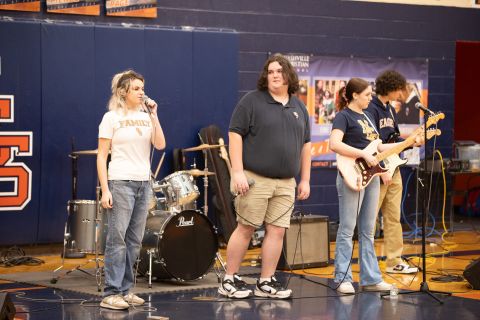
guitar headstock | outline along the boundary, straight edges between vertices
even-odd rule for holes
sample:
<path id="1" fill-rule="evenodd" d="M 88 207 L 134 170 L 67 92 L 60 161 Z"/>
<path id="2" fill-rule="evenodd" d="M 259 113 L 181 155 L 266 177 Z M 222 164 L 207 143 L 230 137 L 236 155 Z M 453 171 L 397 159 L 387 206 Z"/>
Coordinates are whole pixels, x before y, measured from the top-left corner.
<path id="1" fill-rule="evenodd" d="M 219 138 L 218 140 L 218 144 L 220 145 L 219 151 L 220 155 L 221 158 L 225 160 L 229 160 L 227 151 L 225 147 L 224 139 L 223 138 Z"/>
<path id="2" fill-rule="evenodd" d="M 441 130 L 439 129 L 428 129 L 427 132 L 427 139 L 430 139 L 435 136 L 440 136 L 441 134 Z"/>
<path id="3" fill-rule="evenodd" d="M 434 124 L 438 123 L 440 120 L 445 118 L 445 117 L 444 113 L 436 113 L 438 114 L 431 115 L 427 120 L 426 124 L 419 126 L 410 136 L 411 138 L 420 135 L 422 135 L 424 130 L 424 126 L 426 125 L 427 129 L 428 128 Z M 442 134 L 441 133 L 441 130 L 440 132 L 438 135 Z M 427 134 L 428 136 L 428 131 Z"/>
<path id="4" fill-rule="evenodd" d="M 425 124 L 427 128 L 434 124 L 438 123 L 438 121 L 439 121 L 445 118 L 445 117 L 444 113 L 440 112 L 430 116 L 429 117 L 427 120 L 426 124 Z"/>

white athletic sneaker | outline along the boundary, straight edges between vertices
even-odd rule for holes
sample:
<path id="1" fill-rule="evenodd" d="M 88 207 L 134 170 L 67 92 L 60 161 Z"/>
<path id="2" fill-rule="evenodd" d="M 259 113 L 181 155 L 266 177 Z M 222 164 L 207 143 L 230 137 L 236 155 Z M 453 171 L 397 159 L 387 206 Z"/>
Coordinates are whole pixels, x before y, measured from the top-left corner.
<path id="1" fill-rule="evenodd" d="M 246 298 L 250 296 L 253 290 L 248 289 L 246 284 L 241 278 L 241 277 L 236 274 L 233 275 L 234 281 L 228 280 L 223 279 L 218 289 L 218 293 L 226 297 L 239 299 Z"/>
<path id="2" fill-rule="evenodd" d="M 255 296 L 262 297 L 274 298 L 279 299 L 289 299 L 292 295 L 292 289 L 285 289 L 277 279 L 273 275 L 270 281 L 265 281 L 260 284 L 258 279 L 257 282 L 256 287 L 254 292 Z"/>
<path id="3" fill-rule="evenodd" d="M 383 281 L 375 285 L 362 286 L 362 290 L 365 291 L 390 291 L 392 285 Z"/>
<path id="4" fill-rule="evenodd" d="M 111 295 L 104 298 L 103 298 L 100 304 L 101 307 L 110 309 L 119 310 L 128 309 L 129 305 L 124 299 L 121 295 Z"/>
<path id="5" fill-rule="evenodd" d="M 419 272 L 417 267 L 412 267 L 406 263 L 403 263 L 403 262 L 391 267 L 387 267 L 386 270 L 387 273 L 406 274 L 410 274 Z"/>
<path id="6" fill-rule="evenodd" d="M 336 290 L 341 293 L 346 294 L 354 294 L 355 292 L 355 290 L 351 282 L 342 282 L 338 287 Z"/>
<path id="7" fill-rule="evenodd" d="M 139 306 L 144 304 L 145 302 L 145 300 L 132 293 L 130 293 L 124 296 L 125 303 L 126 302 L 134 306 Z"/>

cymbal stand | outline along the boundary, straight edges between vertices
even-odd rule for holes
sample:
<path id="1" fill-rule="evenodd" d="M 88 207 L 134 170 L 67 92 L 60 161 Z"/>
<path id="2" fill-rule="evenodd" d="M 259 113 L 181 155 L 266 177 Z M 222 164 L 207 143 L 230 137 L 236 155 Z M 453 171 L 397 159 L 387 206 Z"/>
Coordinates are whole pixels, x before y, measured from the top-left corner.
<path id="1" fill-rule="evenodd" d="M 97 185 L 96 190 L 96 204 L 95 235 L 95 275 L 97 286 L 97 291 L 101 293 L 102 275 L 103 271 L 103 267 L 100 267 L 99 261 L 103 261 L 103 259 L 100 259 L 98 254 L 99 250 L 99 243 L 98 239 L 99 233 L 100 227 L 99 229 L 99 224 L 102 220 L 100 218 L 101 213 L 100 208 L 100 191 L 101 189 L 99 185 Z"/>
<path id="2" fill-rule="evenodd" d="M 226 263 L 223 259 L 219 251 L 216 252 L 216 257 L 215 257 L 220 266 L 219 266 L 215 263 L 214 262 L 213 269 L 214 271 L 217 276 L 217 280 L 219 284 L 223 278 L 222 271 L 223 268 L 223 273 L 226 273 Z"/>
<path id="3" fill-rule="evenodd" d="M 208 174 L 207 176 L 208 168 L 208 156 L 206 148 L 204 151 L 203 149 L 204 159 L 204 175 L 203 179 L 204 183 L 204 215 L 208 217 L 208 203 L 207 205 L 208 199 Z"/>
<path id="4" fill-rule="evenodd" d="M 208 163 L 208 150 L 204 148 L 203 152 L 204 158 L 204 173 L 203 177 L 204 185 L 204 208 L 203 213 L 208 219 Z M 214 264 L 214 270 L 217 276 L 217 279 L 219 283 L 223 277 L 221 275 L 221 270 L 222 268 L 225 273 L 226 271 L 226 264 L 221 256 L 219 251 L 217 251 L 216 254 L 216 259 L 220 265 L 221 269 L 218 267 Z M 201 137 L 200 138 L 202 141 Z"/>

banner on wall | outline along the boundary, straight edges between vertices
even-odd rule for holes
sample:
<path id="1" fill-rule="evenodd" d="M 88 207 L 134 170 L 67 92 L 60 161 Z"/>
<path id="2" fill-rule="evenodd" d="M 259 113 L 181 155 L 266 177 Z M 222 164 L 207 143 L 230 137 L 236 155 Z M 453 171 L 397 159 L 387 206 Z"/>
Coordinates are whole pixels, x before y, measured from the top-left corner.
<path id="1" fill-rule="evenodd" d="M 317 56 L 298 54 L 285 54 L 296 70 L 299 77 L 300 87 L 298 95 L 307 107 L 310 116 L 312 145 L 312 166 L 330 166 L 335 165 L 335 154 L 329 150 L 328 142 L 333 120 L 337 112 L 335 105 L 338 97 L 337 91 L 346 84 L 351 77 L 359 77 L 369 81 L 374 88 L 374 81 L 378 74 L 387 69 L 393 69 L 401 73 L 407 78 L 410 95 L 405 103 L 393 102 L 402 136 L 406 137 L 419 126 L 421 118 L 419 112 L 414 106 L 417 101 L 427 106 L 428 86 L 428 64 L 426 60 L 411 59 L 407 60 L 400 60 L 365 58 L 352 58 Z"/>
<path id="2" fill-rule="evenodd" d="M 469 8 L 477 6 L 480 4 L 480 0 L 350 0 L 353 1 L 369 2 L 386 3 L 402 4 L 413 5 L 440 6 L 454 7 L 458 7 Z"/>
<path id="3" fill-rule="evenodd" d="M 0 10 L 26 11 L 33 12 L 40 12 L 40 1 L 38 0 L 0 0 Z"/>
<path id="4" fill-rule="evenodd" d="M 100 16 L 100 0 L 46 0 L 47 12 L 53 13 L 85 15 Z"/>
<path id="5" fill-rule="evenodd" d="M 157 0 L 106 0 L 106 15 L 110 16 L 131 17 L 157 18 Z"/>

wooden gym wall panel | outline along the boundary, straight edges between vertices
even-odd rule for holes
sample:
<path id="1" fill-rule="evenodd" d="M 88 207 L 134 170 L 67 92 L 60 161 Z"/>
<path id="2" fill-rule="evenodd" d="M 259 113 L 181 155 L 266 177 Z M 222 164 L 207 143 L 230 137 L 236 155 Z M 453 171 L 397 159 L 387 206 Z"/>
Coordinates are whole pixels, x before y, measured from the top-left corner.
<path id="1" fill-rule="evenodd" d="M 41 120 L 41 67 L 40 24 L 31 22 L 1 22 L 0 23 L 0 51 L 1 63 L 0 86 L 0 95 L 14 95 L 14 122 L 0 122 L 0 133 L 32 131 L 33 141 L 32 156 L 14 156 L 12 162 L 25 164 L 32 171 L 31 188 L 31 201 L 20 211 L 0 211 L 0 245 L 14 245 L 12 244 L 34 242 L 37 236 L 38 211 L 39 207 L 39 192 L 43 184 L 40 176 L 41 160 L 40 162 L 42 125 Z M 0 180 L 0 192 L 13 192 L 14 184 Z"/>

